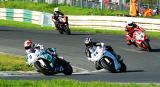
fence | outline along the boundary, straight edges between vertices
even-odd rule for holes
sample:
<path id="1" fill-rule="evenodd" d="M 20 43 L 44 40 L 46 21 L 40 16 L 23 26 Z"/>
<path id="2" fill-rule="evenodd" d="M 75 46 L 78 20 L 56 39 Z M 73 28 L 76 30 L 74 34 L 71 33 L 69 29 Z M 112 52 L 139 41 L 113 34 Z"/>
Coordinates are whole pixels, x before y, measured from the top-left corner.
<path id="1" fill-rule="evenodd" d="M 107 16 L 73 16 L 69 15 L 69 23 L 71 27 L 75 26 L 76 27 L 84 27 L 88 28 L 89 27 L 101 29 L 107 29 L 109 27 L 115 27 L 124 28 L 126 23 L 126 21 L 131 20 L 137 22 L 139 25 L 148 30 L 155 30 L 160 31 L 160 19 L 141 18 L 125 17 Z M 54 25 L 51 19 L 52 18 L 52 14 L 48 13 L 39 12 L 37 11 L 33 11 L 21 9 L 16 9 L 0 8 L 0 19 L 9 20 L 19 21 L 24 22 L 30 22 L 34 24 L 37 24 L 43 26 L 54 26 Z"/>
<path id="2" fill-rule="evenodd" d="M 0 19 L 9 20 L 19 21 L 22 22 L 30 22 L 34 24 L 36 24 L 43 25 L 42 21 L 41 21 L 43 17 L 43 13 L 42 12 L 34 11 L 19 9 L 14 9 L 4 8 L 0 8 Z"/>
<path id="3" fill-rule="evenodd" d="M 83 7 L 81 8 L 85 7 L 90 8 L 107 9 L 120 10 L 129 10 L 129 1 L 131 0 L 0 0 L 1 1 L 25 1 L 38 2 L 52 4 L 52 3 L 63 4 L 68 4 L 74 6 Z M 142 10 L 149 7 L 150 8 L 155 9 L 157 6 L 159 9 L 160 4 L 160 0 L 147 0 L 149 1 L 143 0 L 137 0 L 139 3 L 138 2 L 139 10 Z"/>
<path id="4" fill-rule="evenodd" d="M 121 6 L 122 3 L 118 4 L 116 3 L 108 2 L 111 0 L 0 0 L 1 2 L 4 1 L 23 1 L 38 2 L 52 4 L 52 3 L 61 4 L 68 4 L 73 6 L 82 7 L 82 8 L 85 7 L 89 8 L 104 9 L 102 8 L 109 9 L 117 9 L 121 8 L 122 4 Z M 124 2 L 127 0 L 122 0 Z"/>

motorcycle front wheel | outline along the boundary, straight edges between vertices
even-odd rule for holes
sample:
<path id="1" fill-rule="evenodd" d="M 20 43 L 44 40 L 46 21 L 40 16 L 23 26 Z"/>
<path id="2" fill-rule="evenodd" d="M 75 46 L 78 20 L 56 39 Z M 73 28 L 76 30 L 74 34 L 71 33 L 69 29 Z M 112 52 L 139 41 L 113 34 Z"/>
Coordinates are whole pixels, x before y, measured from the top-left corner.
<path id="1" fill-rule="evenodd" d="M 36 61 L 34 64 L 34 65 L 37 70 L 45 75 L 53 75 L 53 73 L 50 69 L 49 71 L 50 68 L 49 67 L 45 67 L 45 68 L 41 65 L 39 61 Z"/>
<path id="2" fill-rule="evenodd" d="M 66 34 L 71 35 L 71 32 L 69 27 L 67 26 L 69 25 L 65 25 L 64 28 Z"/>
<path id="3" fill-rule="evenodd" d="M 114 67 L 114 64 L 112 63 L 114 63 L 112 59 L 110 58 L 103 58 L 103 61 L 102 59 L 101 64 L 104 68 L 105 69 L 113 73 L 116 73 L 116 71 Z"/>
<path id="4" fill-rule="evenodd" d="M 58 28 L 58 32 L 61 34 L 63 34 L 63 30 L 59 29 Z"/>

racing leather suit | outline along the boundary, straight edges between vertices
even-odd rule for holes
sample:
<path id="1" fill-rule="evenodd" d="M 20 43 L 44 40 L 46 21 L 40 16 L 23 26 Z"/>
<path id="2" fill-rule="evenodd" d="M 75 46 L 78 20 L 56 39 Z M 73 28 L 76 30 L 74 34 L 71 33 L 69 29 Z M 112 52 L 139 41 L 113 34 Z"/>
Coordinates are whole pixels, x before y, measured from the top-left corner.
<path id="1" fill-rule="evenodd" d="M 59 19 L 57 19 L 61 16 L 65 16 L 64 15 L 62 12 L 58 11 L 54 12 L 54 13 L 52 17 L 52 19 L 55 25 L 56 29 L 59 29 L 58 23 L 59 25 Z"/>
<path id="2" fill-rule="evenodd" d="M 111 51 L 109 52 L 114 52 L 111 46 L 107 46 L 103 44 L 105 43 L 99 42 L 93 42 L 91 47 L 86 47 L 86 48 L 85 52 L 87 57 L 90 62 L 91 60 L 95 65 L 96 61 L 92 61 L 93 60 L 95 59 L 92 59 L 91 54 L 95 52 L 98 47 L 102 47 L 105 46 L 107 50 Z"/>
<path id="3" fill-rule="evenodd" d="M 124 36 L 126 36 L 127 44 L 130 45 L 134 43 L 133 35 L 134 31 L 139 30 L 141 30 L 143 33 L 144 29 L 138 26 L 137 27 L 133 27 L 129 29 L 128 30 L 127 25 L 125 31 L 126 31 L 126 35 Z"/>
<path id="4" fill-rule="evenodd" d="M 33 46 L 29 49 L 26 50 L 26 55 L 30 54 L 31 53 L 39 54 L 39 52 L 43 50 L 47 50 L 47 54 L 48 53 L 53 56 L 54 59 L 54 57 L 59 58 L 56 52 L 56 51 L 51 50 L 51 48 L 49 48 L 45 49 L 43 45 L 37 44 L 33 44 Z M 26 63 L 27 63 L 27 62 L 26 61 Z"/>
<path id="5" fill-rule="evenodd" d="M 26 50 L 26 54 L 33 53 L 35 53 L 39 50 L 44 50 L 44 49 L 43 45 L 37 44 L 33 44 L 33 46 L 29 49 Z"/>

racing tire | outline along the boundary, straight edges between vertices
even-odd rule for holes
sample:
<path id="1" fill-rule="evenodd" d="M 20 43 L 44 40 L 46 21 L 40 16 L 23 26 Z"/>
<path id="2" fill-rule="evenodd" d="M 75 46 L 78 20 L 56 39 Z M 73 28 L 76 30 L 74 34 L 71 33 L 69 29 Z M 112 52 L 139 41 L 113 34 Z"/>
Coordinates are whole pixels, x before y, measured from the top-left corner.
<path id="1" fill-rule="evenodd" d="M 97 70 L 103 69 L 99 66 L 100 65 L 95 64 L 96 71 Z"/>
<path id="2" fill-rule="evenodd" d="M 64 26 L 65 34 L 70 35 L 71 35 L 71 32 L 69 27 L 67 26 L 69 25 L 66 25 Z"/>
<path id="3" fill-rule="evenodd" d="M 127 67 L 126 66 L 123 62 L 120 62 L 121 65 L 120 72 L 126 72 Z"/>
<path id="4" fill-rule="evenodd" d="M 61 34 L 63 34 L 63 31 L 60 29 L 58 29 L 58 32 Z"/>
<path id="5" fill-rule="evenodd" d="M 146 50 L 150 52 L 152 51 L 151 47 L 149 43 L 149 40 L 145 40 L 143 44 L 146 46 Z"/>
<path id="6" fill-rule="evenodd" d="M 64 75 L 71 75 L 73 73 L 73 69 L 71 65 L 69 63 L 67 64 L 64 66 L 63 65 L 64 70 L 64 72 L 63 70 Z"/>
<path id="7" fill-rule="evenodd" d="M 103 60 L 102 59 L 101 64 L 104 68 L 105 69 L 112 73 L 116 73 L 116 71 L 113 64 L 113 60 L 111 58 L 107 58 L 108 60 L 107 62 L 104 57 Z M 109 61 L 109 62 L 108 63 L 108 61 Z"/>
<path id="8" fill-rule="evenodd" d="M 50 69 L 49 71 L 49 67 L 46 68 L 42 67 L 39 61 L 36 61 L 34 64 L 34 65 L 37 69 L 37 70 L 45 75 L 53 75 L 53 73 Z"/>

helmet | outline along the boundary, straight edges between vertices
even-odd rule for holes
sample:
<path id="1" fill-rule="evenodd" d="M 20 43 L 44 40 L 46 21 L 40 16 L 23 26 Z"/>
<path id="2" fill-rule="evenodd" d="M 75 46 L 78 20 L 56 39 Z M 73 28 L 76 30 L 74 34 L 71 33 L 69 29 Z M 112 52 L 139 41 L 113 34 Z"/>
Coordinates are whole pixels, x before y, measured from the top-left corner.
<path id="1" fill-rule="evenodd" d="M 86 46 L 91 46 L 92 44 L 92 39 L 88 37 L 89 38 L 85 38 L 84 42 Z"/>
<path id="2" fill-rule="evenodd" d="M 132 21 L 127 21 L 127 27 L 133 27 L 134 22 Z"/>
<path id="3" fill-rule="evenodd" d="M 136 22 L 131 21 L 127 21 L 127 27 L 135 27 L 138 26 L 134 23 Z"/>
<path id="4" fill-rule="evenodd" d="M 26 40 L 24 43 L 24 48 L 26 49 L 30 49 L 32 45 L 32 40 Z"/>
<path id="5" fill-rule="evenodd" d="M 59 11 L 59 8 L 57 6 L 55 9 L 54 7 L 54 12 Z"/>

